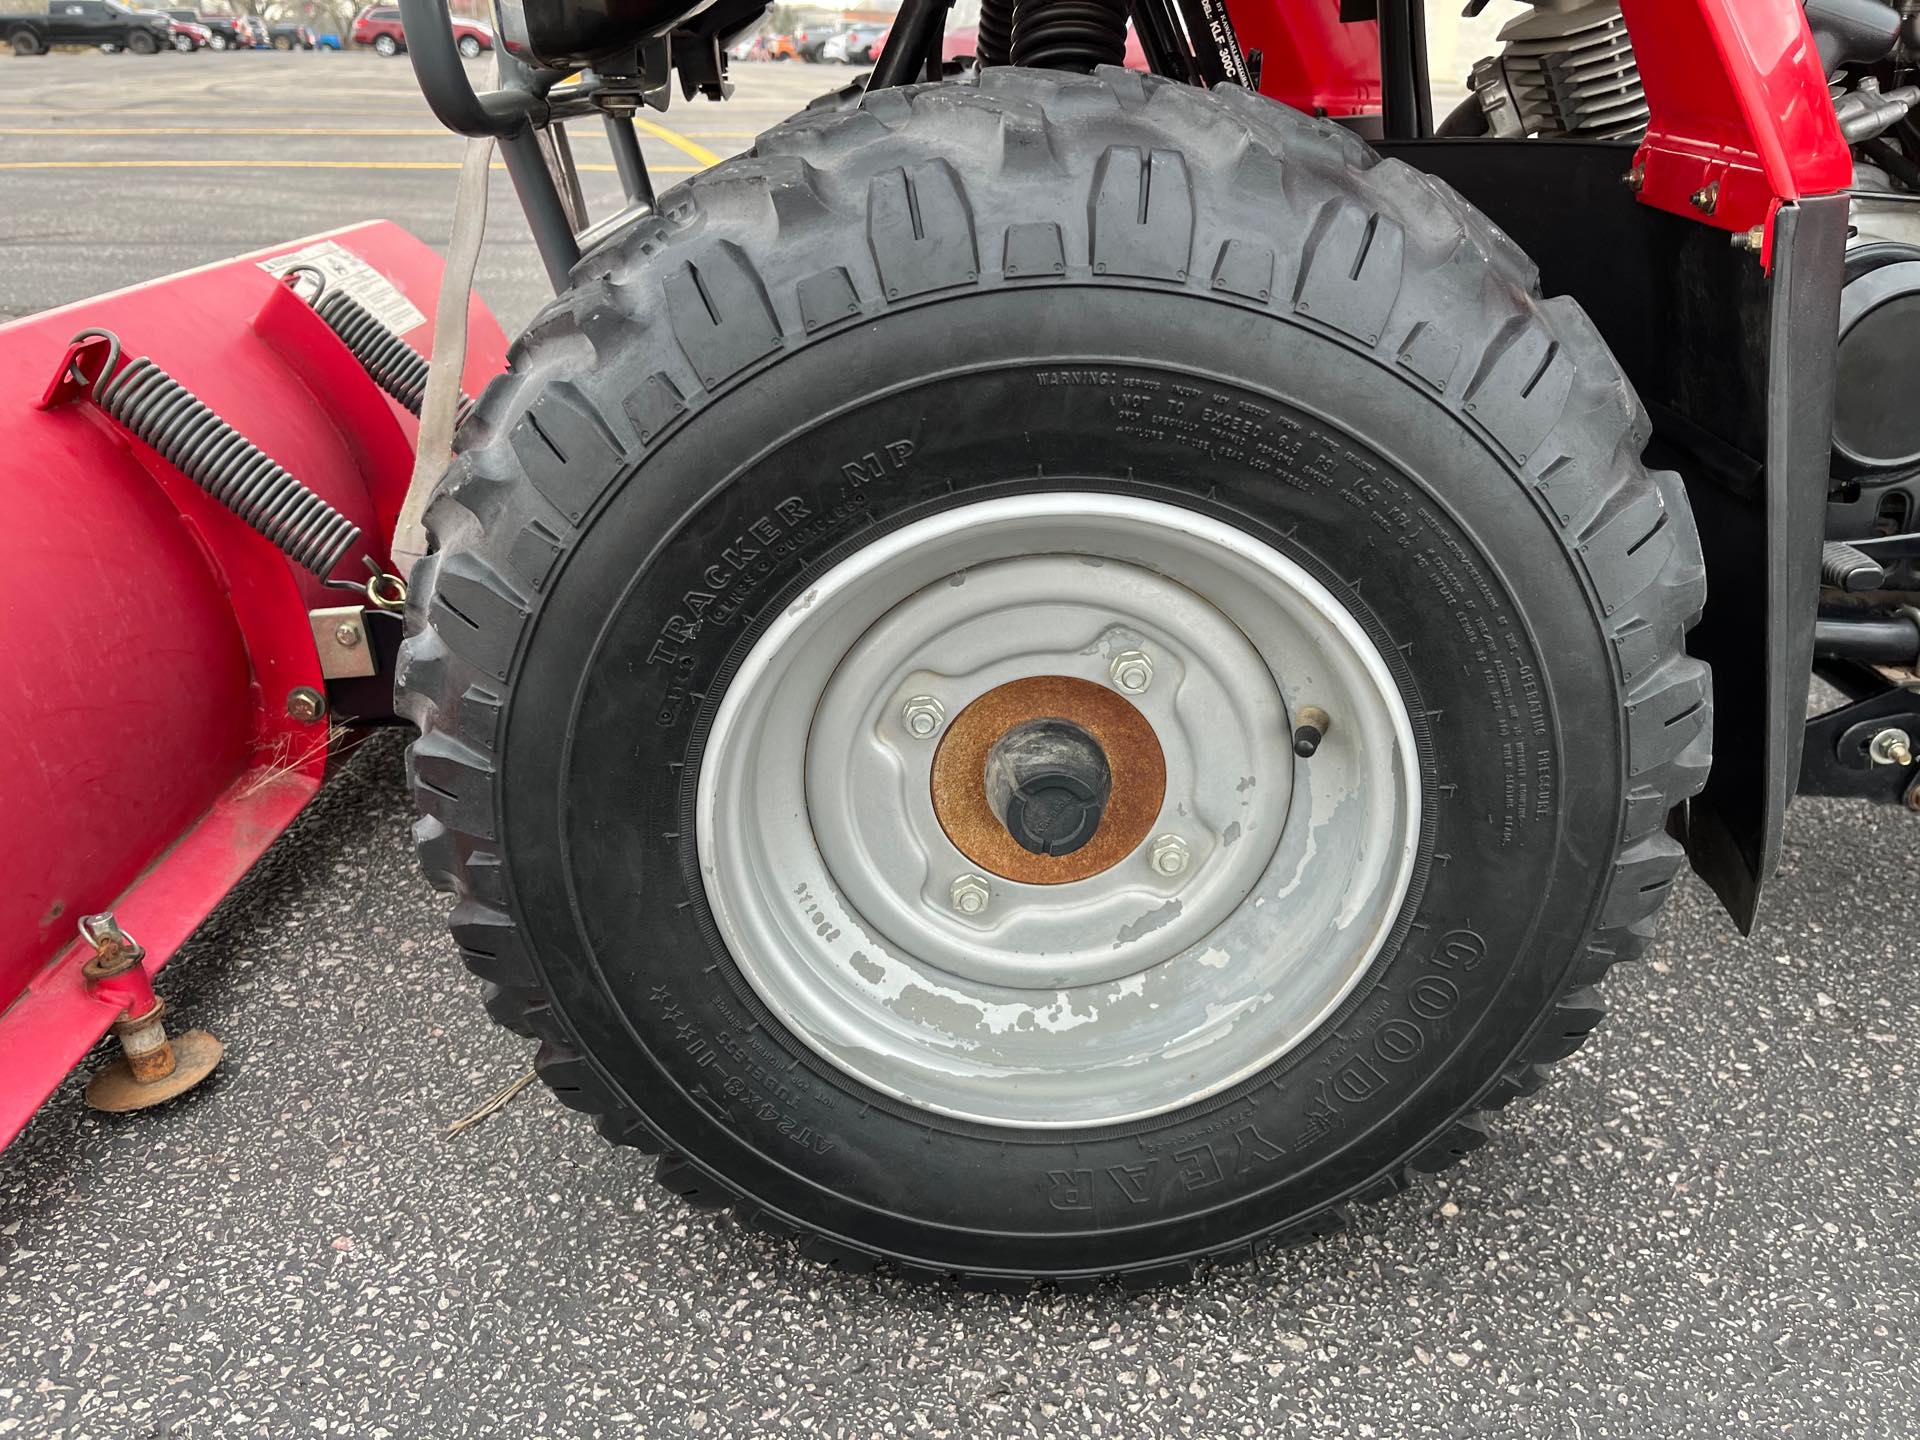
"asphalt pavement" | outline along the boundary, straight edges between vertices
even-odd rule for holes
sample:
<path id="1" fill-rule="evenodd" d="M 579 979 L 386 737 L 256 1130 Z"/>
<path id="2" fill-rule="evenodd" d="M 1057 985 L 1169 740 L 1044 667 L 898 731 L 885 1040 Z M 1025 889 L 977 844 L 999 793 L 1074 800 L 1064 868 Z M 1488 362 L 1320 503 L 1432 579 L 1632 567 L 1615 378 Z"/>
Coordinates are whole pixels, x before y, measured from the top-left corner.
<path id="1" fill-rule="evenodd" d="M 161 982 L 176 1015 L 220 1034 L 229 1055 L 215 1082 L 166 1110 L 128 1119 L 88 1113 L 70 1080 L 0 1161 L 0 1437 L 562 1437 L 784 1434 L 847 1436 L 1905 1437 L 1920 1431 L 1920 1101 L 1917 823 L 1906 814 L 1809 801 L 1791 814 L 1786 860 L 1756 937 L 1741 939 L 1699 884 L 1681 885 L 1648 961 L 1619 969 L 1606 988 L 1614 1018 L 1538 1095 L 1495 1118 L 1492 1143 L 1456 1169 L 1360 1213 L 1350 1233 L 1170 1292 L 986 1297 L 832 1272 L 652 1188 L 642 1156 L 612 1149 L 536 1085 L 458 1134 L 448 1126 L 527 1069 L 529 1046 L 488 1023 L 441 927 L 445 904 L 415 873 L 397 736 L 368 743 L 178 957 Z M 401 61 L 302 55 L 0 59 L 0 313 L 23 313 L 268 243 L 378 215 L 443 242 L 459 144 L 435 132 Z M 809 66 L 743 68 L 739 101 L 671 109 L 645 147 L 663 178 L 725 152 L 843 76 Z M 502 186 L 479 288 L 512 330 L 542 297 L 540 273 Z"/>

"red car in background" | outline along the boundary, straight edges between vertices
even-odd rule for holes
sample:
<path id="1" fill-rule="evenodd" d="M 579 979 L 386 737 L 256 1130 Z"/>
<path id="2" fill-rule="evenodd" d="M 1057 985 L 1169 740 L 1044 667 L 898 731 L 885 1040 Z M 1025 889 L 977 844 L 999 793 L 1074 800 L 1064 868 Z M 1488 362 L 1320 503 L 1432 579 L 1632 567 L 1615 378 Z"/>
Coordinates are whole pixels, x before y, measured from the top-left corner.
<path id="1" fill-rule="evenodd" d="M 190 11 L 166 11 L 170 19 L 170 40 L 173 48 L 184 53 L 191 53 L 212 45 L 213 31 L 196 18 L 183 18 L 195 14 Z"/>
<path id="2" fill-rule="evenodd" d="M 349 37 L 353 44 L 372 47 L 381 56 L 395 56 L 406 49 L 405 33 L 399 10 L 392 6 L 374 6 L 363 11 L 355 18 Z M 494 36 L 490 26 L 480 21 L 455 16 L 451 26 L 460 55 L 471 60 L 494 47 Z"/>

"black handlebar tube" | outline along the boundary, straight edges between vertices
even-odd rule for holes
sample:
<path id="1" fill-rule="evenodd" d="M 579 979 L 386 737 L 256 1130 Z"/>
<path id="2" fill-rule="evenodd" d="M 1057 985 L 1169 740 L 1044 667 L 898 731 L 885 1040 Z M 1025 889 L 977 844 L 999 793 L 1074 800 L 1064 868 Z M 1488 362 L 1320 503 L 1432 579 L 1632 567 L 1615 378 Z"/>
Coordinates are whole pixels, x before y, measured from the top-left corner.
<path id="1" fill-rule="evenodd" d="M 454 37 L 446 0 L 398 0 L 409 58 L 430 109 L 443 126 L 469 137 L 495 137 L 555 292 L 563 291 L 581 252 L 559 191 L 537 139 L 536 129 L 552 118 L 544 94 L 551 83 L 505 51 L 495 51 L 508 86 L 477 94 L 469 81 Z"/>
<path id="2" fill-rule="evenodd" d="M 444 126 L 462 135 L 504 137 L 516 130 L 544 122 L 544 104 L 529 84 L 477 94 L 469 81 L 452 32 L 452 23 L 446 0 L 399 0 L 408 56 L 429 107 Z M 518 61 L 505 56 L 508 65 L 524 72 Z"/>
<path id="3" fill-rule="evenodd" d="M 913 82 L 922 67 L 929 45 L 939 45 L 949 0 L 905 0 L 868 81 L 868 90 L 875 90 Z"/>

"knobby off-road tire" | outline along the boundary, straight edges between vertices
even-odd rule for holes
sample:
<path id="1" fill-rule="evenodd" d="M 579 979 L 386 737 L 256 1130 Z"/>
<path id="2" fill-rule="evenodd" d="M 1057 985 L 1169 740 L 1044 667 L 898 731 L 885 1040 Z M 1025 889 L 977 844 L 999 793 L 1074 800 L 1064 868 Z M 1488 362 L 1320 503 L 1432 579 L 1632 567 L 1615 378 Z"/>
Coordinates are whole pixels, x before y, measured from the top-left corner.
<path id="1" fill-rule="evenodd" d="M 855 111 L 808 111 L 663 198 L 660 213 L 579 264 L 572 288 L 534 322 L 482 402 L 427 519 L 437 547 L 416 571 L 400 676 L 425 871 L 457 898 L 451 930 L 499 1022 L 538 1039 L 541 1076 L 613 1140 L 656 1154 L 661 1183 L 835 1264 L 965 1280 L 1153 1283 L 1343 1225 L 1347 1202 L 1382 1197 L 1483 1143 L 1482 1113 L 1532 1089 L 1602 1018 L 1595 981 L 1644 949 L 1683 855 L 1663 827 L 1707 774 L 1709 675 L 1682 647 L 1705 596 L 1697 539 L 1677 480 L 1642 467 L 1647 418 L 1587 318 L 1570 300 L 1541 300 L 1530 261 L 1448 188 L 1330 126 L 1229 88 L 1213 94 L 1113 69 L 1088 77 L 995 68 L 979 80 L 877 93 Z M 1407 722 L 1418 823 L 1403 905 L 1341 1003 L 1272 1064 L 1168 1112 L 1068 1128 L 979 1123 L 870 1088 L 764 1004 L 717 928 L 696 847 L 703 750 L 733 678 L 775 626 L 801 624 L 816 587 L 877 545 L 967 506 L 1077 502 L 1144 505 L 1246 536 L 1337 600 L 1381 658 Z M 839 901 L 799 877 L 793 903 L 832 940 Z M 721 813 L 718 834 L 752 834 L 781 818 Z M 1204 955 L 1226 984 L 1259 954 Z"/>

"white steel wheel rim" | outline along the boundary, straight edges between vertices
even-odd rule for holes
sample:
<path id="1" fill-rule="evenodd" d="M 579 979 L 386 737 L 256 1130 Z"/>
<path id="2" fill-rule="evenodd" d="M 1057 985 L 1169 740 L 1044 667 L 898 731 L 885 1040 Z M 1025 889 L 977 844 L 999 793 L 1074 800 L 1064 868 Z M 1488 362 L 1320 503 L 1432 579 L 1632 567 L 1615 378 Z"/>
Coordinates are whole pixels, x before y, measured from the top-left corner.
<path id="1" fill-rule="evenodd" d="M 908 1106 L 985 1124 L 1025 1128 L 1084 1127 L 1137 1120 L 1192 1105 L 1260 1073 L 1307 1037 L 1355 988 L 1389 937 L 1411 880 L 1420 825 L 1414 733 L 1392 673 L 1356 618 L 1300 565 L 1243 530 L 1183 508 L 1129 496 L 1071 492 L 992 500 L 950 509 L 887 534 L 834 566 L 771 623 L 735 671 L 707 735 L 697 786 L 696 847 L 708 909 L 742 974 L 771 1013 L 828 1064 Z M 1127 697 L 1153 726 L 1165 756 L 1166 792 L 1150 836 L 1179 835 L 1190 857 L 1182 874 L 1160 874 L 1147 844 L 1099 875 L 1065 884 L 1027 885 L 985 872 L 946 837 L 928 791 L 937 739 L 908 729 L 908 701 L 933 695 L 949 724 L 975 699 L 1014 678 L 1058 674 L 1115 688 L 1114 656 L 1136 649 L 1155 659 L 1148 688 Z M 1303 706 L 1325 709 L 1334 721 L 1313 758 L 1297 759 L 1289 740 Z M 986 909 L 965 914 L 951 896 L 963 876 L 985 882 Z"/>

